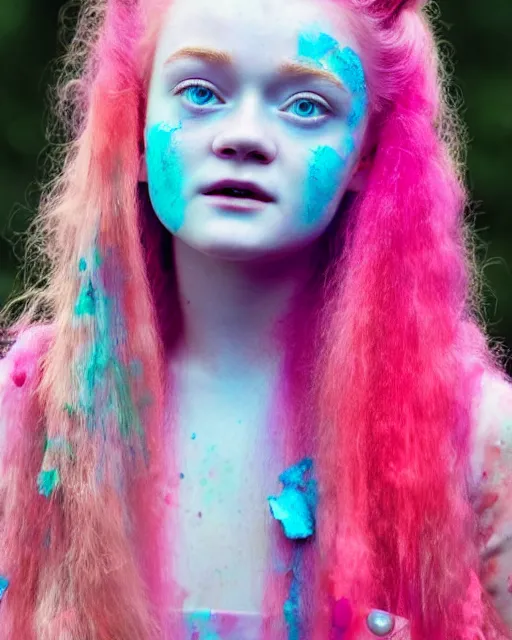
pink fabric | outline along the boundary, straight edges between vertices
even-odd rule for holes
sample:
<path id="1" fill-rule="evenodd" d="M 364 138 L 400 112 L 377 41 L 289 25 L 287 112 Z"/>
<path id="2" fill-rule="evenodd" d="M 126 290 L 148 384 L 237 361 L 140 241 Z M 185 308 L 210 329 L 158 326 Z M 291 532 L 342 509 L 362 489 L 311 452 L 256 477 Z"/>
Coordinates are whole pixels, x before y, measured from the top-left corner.
<path id="1" fill-rule="evenodd" d="M 475 426 L 472 452 L 473 495 L 472 499 L 478 518 L 479 549 L 481 558 L 481 580 L 484 587 L 491 596 L 496 608 L 508 627 L 512 629 L 512 385 L 507 379 L 484 373 L 481 383 L 481 396 L 475 407 Z"/>
<path id="2" fill-rule="evenodd" d="M 179 640 L 261 640 L 261 616 L 257 614 L 245 613 L 237 613 L 206 609 L 202 610 L 175 613 L 173 626 L 177 624 L 180 628 Z"/>
<path id="3" fill-rule="evenodd" d="M 480 396 L 475 398 L 472 455 L 471 496 L 479 525 L 479 545 L 482 562 L 482 582 L 505 623 L 512 629 L 512 384 L 503 378 L 484 372 L 480 387 Z M 53 333 L 52 328 L 46 325 L 32 328 L 22 333 L 5 357 L 0 360 L 0 453 L 6 438 L 16 437 L 19 420 L 11 419 L 23 413 L 24 402 L 34 390 L 39 373 L 40 358 L 48 347 Z M 254 614 L 236 614 L 224 611 L 205 611 L 174 614 L 174 624 L 178 615 L 185 640 L 259 640 L 261 633 L 261 617 Z M 351 636 L 345 629 L 344 639 L 351 637 L 361 640 L 372 637 L 361 622 L 351 620 L 350 625 L 354 632 Z M 406 620 L 398 619 L 394 632 L 388 636 L 404 639 L 408 637 Z M 337 640 L 335 627 L 332 640 Z"/>
<path id="4" fill-rule="evenodd" d="M 0 470 L 2 466 L 2 454 L 6 438 L 16 438 L 19 426 L 23 422 L 16 418 L 22 414 L 26 398 L 34 391 L 40 371 L 39 366 L 40 357 L 44 354 L 47 349 L 53 333 L 51 325 L 40 325 L 23 331 L 4 358 L 0 359 Z"/>

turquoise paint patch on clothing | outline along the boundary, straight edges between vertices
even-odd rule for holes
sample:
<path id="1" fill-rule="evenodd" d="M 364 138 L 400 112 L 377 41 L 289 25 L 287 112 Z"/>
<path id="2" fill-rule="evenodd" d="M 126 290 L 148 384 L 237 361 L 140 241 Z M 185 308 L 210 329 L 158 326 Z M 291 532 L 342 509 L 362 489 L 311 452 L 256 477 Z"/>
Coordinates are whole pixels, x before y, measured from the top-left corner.
<path id="1" fill-rule="evenodd" d="M 39 494 L 45 496 L 43 497 L 49 498 L 55 490 L 60 484 L 60 475 L 58 469 L 52 469 L 47 471 L 43 470 L 38 475 L 37 482 Z"/>
<path id="2" fill-rule="evenodd" d="M 226 638 L 222 638 L 214 627 L 215 627 L 214 621 L 211 610 L 207 609 L 190 613 L 186 618 L 187 633 L 190 634 L 186 640 L 213 640 L 229 640 Z"/>
<path id="3" fill-rule="evenodd" d="M 304 458 L 299 462 L 285 470 L 278 478 L 284 487 L 279 497 L 272 496 L 268 498 L 272 516 L 282 524 L 285 535 L 290 539 L 297 540 L 305 540 L 314 534 L 317 503 L 317 481 L 312 477 L 313 463 L 312 458 Z"/>
<path id="4" fill-rule="evenodd" d="M 149 193 L 154 210 L 161 221 L 171 232 L 177 232 L 184 223 L 186 203 L 182 193 L 183 179 L 183 165 L 179 147 L 176 141 L 176 132 L 181 129 L 181 124 L 175 127 L 162 122 L 155 125 L 148 130 L 146 137 L 146 150 Z"/>
<path id="5" fill-rule="evenodd" d="M 6 577 L 2 576 L 0 576 L 0 602 L 2 601 L 3 597 L 9 586 L 9 581 Z"/>
<path id="6" fill-rule="evenodd" d="M 309 172 L 305 184 L 304 204 L 305 208 L 304 219 L 306 224 L 315 223 L 323 214 L 332 201 L 341 182 L 349 153 L 344 157 L 331 147 L 322 145 L 312 151 Z M 347 141 L 346 149 L 354 149 L 354 141 Z"/>
<path id="7" fill-rule="evenodd" d="M 291 568 L 292 576 L 288 598 L 284 604 L 283 609 L 284 616 L 288 629 L 288 640 L 300 640 L 302 636 L 303 602 L 302 590 L 304 583 L 304 542 L 311 539 L 315 531 L 316 514 L 318 502 L 318 484 L 313 475 L 313 459 L 305 458 L 281 473 L 279 479 L 283 486 L 283 490 L 280 496 L 269 498 L 271 512 L 274 518 L 281 522 L 286 536 L 290 539 L 299 541 L 295 549 Z"/>

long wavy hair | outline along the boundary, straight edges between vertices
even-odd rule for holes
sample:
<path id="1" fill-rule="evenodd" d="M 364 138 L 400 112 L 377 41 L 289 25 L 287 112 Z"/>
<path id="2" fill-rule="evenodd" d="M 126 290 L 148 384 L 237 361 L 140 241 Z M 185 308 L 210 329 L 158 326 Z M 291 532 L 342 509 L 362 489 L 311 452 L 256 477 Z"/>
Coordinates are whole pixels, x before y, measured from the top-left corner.
<path id="1" fill-rule="evenodd" d="M 303 637 L 328 639 L 332 604 L 344 597 L 363 606 L 383 608 L 410 619 L 412 640 L 440 640 L 506 637 L 480 586 L 475 521 L 468 497 L 470 409 L 483 370 L 500 370 L 479 320 L 480 277 L 474 262 L 473 238 L 463 216 L 468 199 L 463 179 L 462 130 L 449 103 L 447 79 L 435 40 L 433 11 L 414 0 L 336 0 L 345 11 L 362 46 L 371 106 L 371 128 L 375 141 L 368 184 L 361 193 L 344 196 L 336 223 L 326 232 L 326 263 L 315 305 L 314 331 L 299 320 L 294 338 L 314 347 L 301 350 L 305 374 L 290 385 L 296 404 L 307 405 L 288 426 L 293 451 L 306 450 L 314 453 L 320 492 L 315 550 L 308 554 L 308 583 L 301 607 L 311 627 Z M 58 171 L 46 189 L 31 237 L 45 271 L 43 286 L 28 293 L 29 305 L 12 328 L 15 333 L 44 317 L 53 325 L 37 395 L 31 399 L 19 437 L 9 440 L 4 457 L 1 517 L 0 570 L 11 582 L 2 606 L 2 637 L 11 640 L 143 640 L 164 637 L 167 554 L 162 543 L 163 451 L 164 359 L 180 329 L 179 308 L 168 310 L 174 283 L 170 239 L 152 211 L 145 186 L 138 183 L 148 82 L 159 28 L 170 0 L 84 0 L 57 91 L 56 113 L 67 140 L 57 148 Z M 269 567 L 266 606 L 269 611 L 284 592 L 289 576 L 276 576 Z"/>

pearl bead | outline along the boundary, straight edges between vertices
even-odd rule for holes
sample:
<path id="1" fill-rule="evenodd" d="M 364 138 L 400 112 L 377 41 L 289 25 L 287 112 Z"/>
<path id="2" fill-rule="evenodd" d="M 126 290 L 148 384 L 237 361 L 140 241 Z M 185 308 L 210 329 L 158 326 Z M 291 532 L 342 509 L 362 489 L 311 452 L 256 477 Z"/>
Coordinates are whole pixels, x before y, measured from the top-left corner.
<path id="1" fill-rule="evenodd" d="M 394 628 L 394 619 L 392 615 L 387 612 L 379 610 L 372 610 L 367 617 L 367 626 L 374 635 L 379 636 L 385 636 Z"/>

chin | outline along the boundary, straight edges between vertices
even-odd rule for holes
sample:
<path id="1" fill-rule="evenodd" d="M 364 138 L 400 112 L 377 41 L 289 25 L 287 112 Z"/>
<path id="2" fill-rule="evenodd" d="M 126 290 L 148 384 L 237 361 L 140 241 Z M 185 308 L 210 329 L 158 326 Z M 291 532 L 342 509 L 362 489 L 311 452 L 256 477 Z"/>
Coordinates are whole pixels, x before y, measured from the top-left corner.
<path id="1" fill-rule="evenodd" d="M 242 262 L 247 261 L 261 260 L 269 257 L 272 251 L 267 248 L 259 246 L 252 246 L 247 243 L 243 243 L 235 242 L 232 240 L 219 241 L 187 242 L 190 247 L 210 257 L 221 260 Z"/>

